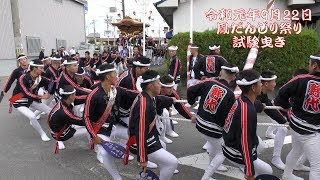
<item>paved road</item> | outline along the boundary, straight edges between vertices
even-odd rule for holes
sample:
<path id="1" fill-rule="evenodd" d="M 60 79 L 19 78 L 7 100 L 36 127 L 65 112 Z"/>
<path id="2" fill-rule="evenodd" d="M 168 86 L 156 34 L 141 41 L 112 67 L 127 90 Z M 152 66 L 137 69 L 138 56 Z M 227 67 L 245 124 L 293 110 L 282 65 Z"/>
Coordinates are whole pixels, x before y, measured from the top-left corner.
<path id="1" fill-rule="evenodd" d="M 41 180 L 72 179 L 111 179 L 106 170 L 98 162 L 95 157 L 95 153 L 89 150 L 88 140 L 85 138 L 72 139 L 65 143 L 66 149 L 60 150 L 60 154 L 56 155 L 53 154 L 55 142 L 52 140 L 49 142 L 43 142 L 30 125 L 28 120 L 20 114 L 14 109 L 12 114 L 8 114 L 8 96 L 6 96 L 0 106 L 0 117 L 2 124 L 0 127 L 0 179 L 37 179 Z M 178 157 L 180 162 L 188 165 L 183 165 L 179 164 L 178 168 L 181 172 L 174 176 L 173 180 L 199 180 L 204 172 L 201 168 L 205 167 L 201 159 L 206 160 L 204 152 L 201 148 L 204 142 L 192 123 L 186 122 L 181 122 L 176 126 L 176 130 L 181 137 L 175 139 L 173 144 L 168 145 L 168 150 Z M 122 176 L 125 180 L 134 179 L 139 169 L 135 159 L 127 166 L 123 166 L 119 160 L 117 164 Z M 214 178 L 227 180 L 240 179 L 243 177 L 236 168 L 230 167 L 231 171 L 223 174 L 215 174 Z M 268 148 L 260 157 L 269 164 L 272 154 L 272 148 Z M 49 135 L 49 132 L 45 115 L 39 121 L 42 126 Z M 284 160 L 292 145 L 288 144 L 283 147 L 282 158 Z M 258 133 L 262 138 L 267 127 L 258 127 Z M 263 114 L 259 116 L 259 122 L 269 122 L 268 118 Z M 283 172 L 273 167 L 274 172 L 279 178 Z M 307 180 L 308 173 L 295 173 Z M 3 79 L 0 77 L 0 87 L 3 87 Z M 190 155 L 192 157 L 183 158 Z M 227 161 L 225 164 L 230 165 Z M 238 178 L 230 178 L 235 176 Z"/>

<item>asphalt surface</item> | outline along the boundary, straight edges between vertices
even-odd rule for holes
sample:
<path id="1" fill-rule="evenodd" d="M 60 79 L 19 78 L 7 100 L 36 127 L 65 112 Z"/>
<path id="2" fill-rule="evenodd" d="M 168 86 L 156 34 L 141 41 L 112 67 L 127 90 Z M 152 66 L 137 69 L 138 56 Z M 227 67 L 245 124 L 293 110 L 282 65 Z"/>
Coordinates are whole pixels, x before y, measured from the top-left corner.
<path id="1" fill-rule="evenodd" d="M 30 125 L 28 119 L 23 116 L 14 108 L 12 114 L 8 114 L 8 99 L 11 92 L 3 98 L 0 108 L 0 117 L 2 124 L 0 127 L 0 179 L 25 179 L 29 180 L 37 179 L 41 180 L 80 179 L 90 180 L 111 179 L 105 168 L 97 161 L 95 153 L 89 149 L 89 141 L 85 138 L 73 138 L 65 143 L 66 149 L 60 151 L 59 155 L 54 155 L 55 141 L 43 142 L 35 131 Z M 177 138 L 171 138 L 174 142 L 170 144 L 166 148 L 178 158 L 205 152 L 202 148 L 204 141 L 199 133 L 196 129 L 194 124 L 187 122 L 180 122 L 175 126 L 176 132 L 181 136 Z M 189 166 L 179 164 L 178 169 L 180 172 L 171 179 L 175 180 L 200 180 L 205 170 Z M 140 170 L 135 159 L 125 167 L 119 159 L 117 163 L 119 171 L 124 180 L 132 180 Z M 273 148 L 269 148 L 259 157 L 266 162 L 270 163 Z M 49 129 L 47 123 L 46 115 L 43 115 L 39 121 L 49 137 Z M 288 144 L 283 147 L 282 156 L 283 162 L 291 148 L 291 144 Z M 264 134 L 267 127 L 258 126 L 258 135 L 264 139 Z M 271 122 L 266 115 L 263 114 L 259 115 L 259 122 Z M 219 179 L 232 180 L 234 179 L 227 176 L 215 174 L 213 177 Z M 308 173 L 300 172 L 295 172 L 296 175 L 308 179 Z M 276 176 L 280 177 L 283 172 L 272 166 Z M 0 88 L 2 89 L 5 78 L 0 78 Z M 154 172 L 159 173 L 158 169 Z M 230 163 L 224 162 L 228 165 Z"/>

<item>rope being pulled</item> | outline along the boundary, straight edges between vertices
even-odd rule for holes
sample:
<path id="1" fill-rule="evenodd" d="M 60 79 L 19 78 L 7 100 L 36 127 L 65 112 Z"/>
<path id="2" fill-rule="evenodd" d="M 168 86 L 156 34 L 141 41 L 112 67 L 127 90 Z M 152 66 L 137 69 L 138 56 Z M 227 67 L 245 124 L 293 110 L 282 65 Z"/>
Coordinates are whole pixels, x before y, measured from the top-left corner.
<path id="1" fill-rule="evenodd" d="M 284 110 L 282 107 L 278 106 L 266 106 L 265 109 L 279 110 Z M 187 103 L 187 100 L 178 100 L 175 102 L 180 103 Z"/>
<path id="2" fill-rule="evenodd" d="M 267 126 L 282 127 L 288 127 L 288 125 L 286 124 L 282 124 L 266 123 L 257 123 L 257 125 L 262 126 Z M 191 121 L 190 119 L 180 118 L 170 117 L 166 117 L 160 116 L 160 118 L 164 118 L 174 120 L 187 122 L 191 122 Z"/>

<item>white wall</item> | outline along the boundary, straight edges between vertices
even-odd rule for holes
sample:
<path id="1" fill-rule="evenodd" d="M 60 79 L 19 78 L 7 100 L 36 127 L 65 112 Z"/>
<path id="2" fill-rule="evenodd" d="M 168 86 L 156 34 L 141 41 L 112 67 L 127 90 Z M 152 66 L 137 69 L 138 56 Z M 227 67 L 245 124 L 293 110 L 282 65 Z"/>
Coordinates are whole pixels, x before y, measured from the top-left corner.
<path id="1" fill-rule="evenodd" d="M 67 41 L 67 49 L 73 46 L 78 46 L 80 42 L 85 42 L 85 26 L 84 9 L 83 5 L 75 2 L 71 0 L 63 0 L 62 4 L 54 0 L 19 0 L 19 9 L 21 24 L 21 28 L 22 32 L 21 36 L 23 44 L 24 52 L 27 53 L 26 36 L 40 37 L 41 41 L 41 46 L 44 46 L 46 48 L 45 55 L 51 55 L 51 49 L 56 49 L 56 39 L 62 39 Z"/>
<path id="2" fill-rule="evenodd" d="M 261 10 L 266 9 L 267 4 L 269 0 L 237 0 L 239 1 L 231 0 L 222 0 L 224 1 L 216 0 L 194 0 L 194 12 L 193 10 L 194 16 L 193 20 L 194 26 L 194 31 L 197 31 L 201 32 L 206 30 L 216 28 L 218 21 L 209 21 L 205 14 L 211 7 L 217 11 L 221 9 L 231 9 L 235 10 L 241 8 L 246 9 L 244 10 L 249 10 L 249 8 L 253 9 L 257 9 Z M 181 32 L 188 32 L 190 27 L 189 19 L 190 17 L 190 1 L 179 4 L 178 9 L 174 12 L 173 19 L 173 24 L 174 34 Z M 282 0 L 280 1 L 275 1 L 275 8 L 281 9 L 282 11 L 288 7 L 286 1 Z M 255 23 L 251 21 L 247 21 L 253 24 L 257 24 L 258 20 L 256 20 Z M 232 21 L 227 23 L 231 26 Z"/>
<path id="3" fill-rule="evenodd" d="M 12 17 L 10 0 L 0 0 L 0 5 L 1 9 L 0 14 L 0 60 L 15 59 L 16 59 L 14 41 L 13 28 L 12 21 Z"/>

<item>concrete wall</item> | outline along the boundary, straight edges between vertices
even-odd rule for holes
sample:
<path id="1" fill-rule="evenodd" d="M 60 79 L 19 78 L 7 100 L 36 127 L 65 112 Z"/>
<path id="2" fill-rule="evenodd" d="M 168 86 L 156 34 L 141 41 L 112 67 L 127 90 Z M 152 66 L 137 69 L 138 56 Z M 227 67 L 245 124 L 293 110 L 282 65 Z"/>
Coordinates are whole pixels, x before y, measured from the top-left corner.
<path id="1" fill-rule="evenodd" d="M 10 0 L 0 0 L 0 5 L 1 9 L 0 14 L 0 61 L 6 59 L 4 60 L 10 59 L 14 59 L 16 58 L 14 44 L 14 37 L 13 32 L 12 17 Z"/>
<path id="2" fill-rule="evenodd" d="M 216 9 L 214 10 L 218 11 L 224 8 L 225 9 L 232 9 L 234 10 L 242 8 L 246 10 L 253 9 L 257 9 L 261 10 L 266 9 L 267 4 L 269 0 L 241 0 L 237 1 L 233 0 L 222 0 L 224 1 L 216 0 L 194 0 L 194 12 L 193 10 L 194 16 L 193 20 L 194 26 L 194 31 L 198 31 L 201 32 L 209 29 L 210 30 L 216 28 L 217 24 L 220 20 L 218 21 L 210 21 L 204 14 L 211 8 Z M 173 19 L 173 24 L 174 34 L 181 32 L 188 32 L 190 27 L 189 19 L 190 17 L 190 1 L 184 3 L 180 3 L 177 10 L 174 12 Z M 288 7 L 286 1 L 275 1 L 275 8 L 281 9 L 282 11 Z M 255 25 L 260 21 L 256 20 L 255 22 L 247 21 Z M 228 24 L 231 25 L 233 21 L 228 22 Z"/>
<path id="3" fill-rule="evenodd" d="M 41 46 L 46 47 L 45 55 L 51 55 L 51 49 L 56 49 L 56 39 L 62 39 L 67 41 L 67 51 L 73 46 L 78 46 L 80 42 L 85 42 L 85 24 L 84 9 L 83 5 L 75 2 L 71 0 L 63 0 L 63 3 L 60 3 L 55 0 L 19 0 L 19 10 L 21 25 L 21 35 L 24 52 L 27 53 L 26 36 L 40 37 L 41 41 Z"/>

